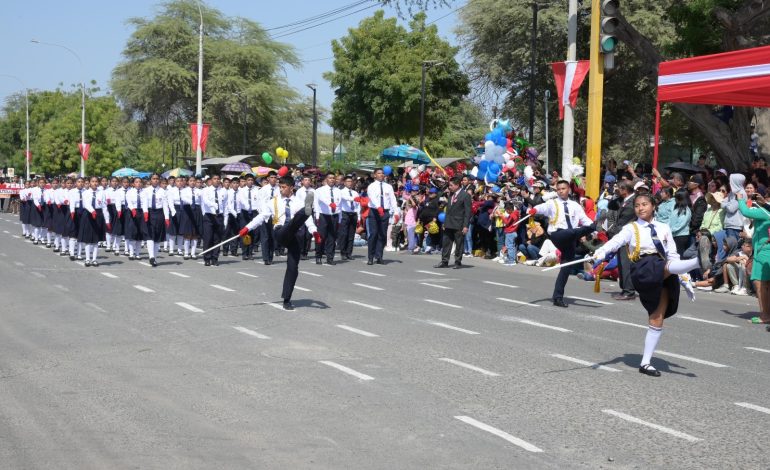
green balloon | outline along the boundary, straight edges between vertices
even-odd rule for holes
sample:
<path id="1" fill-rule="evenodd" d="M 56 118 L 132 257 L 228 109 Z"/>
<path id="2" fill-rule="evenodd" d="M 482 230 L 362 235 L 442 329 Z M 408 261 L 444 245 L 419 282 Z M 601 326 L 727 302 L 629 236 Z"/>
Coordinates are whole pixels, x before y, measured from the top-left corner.
<path id="1" fill-rule="evenodd" d="M 263 161 L 267 164 L 271 164 L 273 159 L 271 155 L 267 152 L 262 153 L 262 157 Z"/>

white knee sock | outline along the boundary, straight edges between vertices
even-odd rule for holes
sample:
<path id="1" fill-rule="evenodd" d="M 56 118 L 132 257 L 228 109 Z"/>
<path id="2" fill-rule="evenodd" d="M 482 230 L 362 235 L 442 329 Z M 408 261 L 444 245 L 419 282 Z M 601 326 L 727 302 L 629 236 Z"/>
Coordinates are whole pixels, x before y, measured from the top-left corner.
<path id="1" fill-rule="evenodd" d="M 667 267 L 669 273 L 674 274 L 684 274 L 699 268 L 699 262 L 697 258 L 695 258 L 688 260 L 673 260 L 668 262 Z"/>
<path id="2" fill-rule="evenodd" d="M 86 244 L 85 246 L 85 250 L 86 254 L 85 261 L 87 261 L 87 262 L 91 260 L 91 256 L 93 249 L 93 245 L 91 244 Z"/>
<path id="3" fill-rule="evenodd" d="M 58 248 L 63 249 L 63 247 L 61 243 L 62 239 L 62 237 L 58 234 L 56 234 L 54 240 L 54 248 Z"/>
<path id="4" fill-rule="evenodd" d="M 645 340 L 644 352 L 641 363 L 642 366 L 649 364 L 652 356 L 657 346 L 659 340 L 662 334 L 662 328 L 658 328 L 651 325 L 649 325 Z"/>
<path id="5" fill-rule="evenodd" d="M 98 244 L 96 245 L 94 245 L 92 250 L 92 261 L 96 261 L 98 256 L 98 248 L 99 248 Z"/>
<path id="6" fill-rule="evenodd" d="M 170 237 L 167 241 L 166 243 L 168 244 L 168 252 L 170 253 L 174 253 L 175 249 L 175 238 L 177 237 Z"/>
<path id="7" fill-rule="evenodd" d="M 191 256 L 196 256 L 197 246 L 198 241 L 196 240 L 192 240 L 191 243 Z"/>
<path id="8" fill-rule="evenodd" d="M 69 252 L 71 256 L 75 256 L 76 254 L 75 245 L 76 247 L 77 240 L 74 238 L 69 238 Z"/>
<path id="9" fill-rule="evenodd" d="M 126 240 L 126 249 L 128 250 L 129 256 L 131 256 L 133 257 L 135 252 L 134 247 L 135 247 L 134 243 L 128 240 Z"/>
<path id="10" fill-rule="evenodd" d="M 183 243 L 184 252 L 184 256 L 189 256 L 190 250 L 191 241 L 187 239 L 185 239 Z"/>
<path id="11" fill-rule="evenodd" d="M 147 249 L 149 258 L 155 258 L 156 256 L 156 249 L 158 248 L 157 244 L 153 241 L 149 240 L 145 243 L 147 243 Z"/>
<path id="12" fill-rule="evenodd" d="M 111 248 L 112 246 L 112 236 L 110 233 L 106 233 L 106 245 L 104 245 L 108 248 Z"/>
<path id="13" fill-rule="evenodd" d="M 184 242 L 184 238 L 181 236 L 177 236 L 175 241 L 176 247 L 177 245 L 177 250 L 179 254 L 182 254 L 182 246 Z"/>

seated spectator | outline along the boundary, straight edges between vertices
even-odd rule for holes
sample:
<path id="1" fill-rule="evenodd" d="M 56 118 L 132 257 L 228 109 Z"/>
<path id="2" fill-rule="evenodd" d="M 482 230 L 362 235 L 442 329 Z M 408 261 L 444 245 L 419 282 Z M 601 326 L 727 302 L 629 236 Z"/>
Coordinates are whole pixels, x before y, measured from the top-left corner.
<path id="1" fill-rule="evenodd" d="M 540 223 L 536 222 L 532 226 L 528 226 L 526 232 L 527 237 L 525 243 L 519 244 L 518 250 L 527 258 L 527 264 L 534 264 L 540 256 L 540 252 L 544 242 L 547 238 L 547 234 Z"/>
<path id="2" fill-rule="evenodd" d="M 713 292 L 722 293 L 730 292 L 734 295 L 748 295 L 751 288 L 747 274 L 747 265 L 751 259 L 753 252 L 751 240 L 743 240 L 739 248 L 737 248 L 730 253 L 729 250 L 731 245 L 738 245 L 733 237 L 728 237 L 725 241 L 725 251 L 729 253 L 725 258 L 722 266 L 723 284 Z"/>

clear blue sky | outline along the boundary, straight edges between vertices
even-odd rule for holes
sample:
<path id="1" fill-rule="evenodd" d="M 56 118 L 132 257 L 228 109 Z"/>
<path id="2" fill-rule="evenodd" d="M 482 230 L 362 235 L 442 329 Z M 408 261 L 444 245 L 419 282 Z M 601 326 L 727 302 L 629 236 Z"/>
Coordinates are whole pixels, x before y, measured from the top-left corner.
<path id="1" fill-rule="evenodd" d="M 32 38 L 47 42 L 63 44 L 72 49 L 80 56 L 84 64 L 84 74 L 88 80 L 94 79 L 103 90 L 108 88 L 112 69 L 122 58 L 121 52 L 132 31 L 126 24 L 126 19 L 134 16 L 151 17 L 156 11 L 159 0 L 108 1 L 100 0 L 12 0 L 5 3 L 0 20 L 0 39 L 4 51 L 0 74 L 16 75 L 31 89 L 55 89 L 61 82 L 67 87 L 80 81 L 82 76 L 76 60 L 64 49 L 29 43 Z M 294 46 L 304 63 L 302 69 L 289 72 L 289 83 L 303 93 L 312 93 L 304 85 L 313 82 L 318 84 L 318 100 L 321 105 L 330 108 L 334 94 L 321 75 L 332 67 L 330 40 L 346 35 L 347 29 L 357 25 L 361 19 L 371 15 L 379 7 L 374 7 L 315 28 L 278 39 Z M 263 0 L 209 0 L 204 3 L 228 16 L 242 16 L 258 22 L 267 28 L 283 25 L 354 3 L 354 0 L 335 0 L 321 1 L 299 0 L 268 1 Z M 466 2 L 456 1 L 457 6 L 428 11 L 428 22 L 436 19 L 440 34 L 452 43 L 456 43 L 453 31 L 457 18 L 456 8 Z M 0 96 L 3 100 L 22 89 L 18 82 L 0 76 Z M 385 7 L 386 15 L 396 17 L 396 10 Z"/>

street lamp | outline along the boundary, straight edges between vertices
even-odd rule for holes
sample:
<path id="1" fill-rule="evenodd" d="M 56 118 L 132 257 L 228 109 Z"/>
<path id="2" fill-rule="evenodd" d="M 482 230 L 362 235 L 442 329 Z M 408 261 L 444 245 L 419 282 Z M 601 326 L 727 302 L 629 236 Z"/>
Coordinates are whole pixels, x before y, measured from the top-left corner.
<path id="1" fill-rule="evenodd" d="M 197 107 L 197 125 L 196 160 L 196 175 L 200 175 L 202 172 L 201 168 L 202 156 L 201 139 L 203 130 L 202 111 L 203 76 L 203 20 L 201 4 L 200 0 L 197 3 L 200 17 L 199 34 L 199 49 L 198 72 L 198 84 Z"/>
<path id="2" fill-rule="evenodd" d="M 241 99 L 242 109 L 243 145 L 243 155 L 246 155 L 247 143 L 247 125 L 246 123 L 248 110 L 247 107 L 247 99 L 246 95 L 244 95 L 238 92 L 231 93 Z"/>
<path id="3" fill-rule="evenodd" d="M 15 76 L 11 75 L 4 74 L 0 74 L 0 77 L 5 77 L 10 78 L 15 80 L 21 84 L 25 91 L 25 99 L 26 121 L 26 150 L 25 154 L 26 166 L 26 180 L 29 180 L 30 174 L 30 158 L 29 135 L 29 112 L 28 89 L 22 80 Z"/>
<path id="4" fill-rule="evenodd" d="M 317 111 L 316 107 L 317 87 L 315 83 L 305 85 L 313 91 L 313 124 L 312 147 L 312 166 L 317 168 Z"/>
<path id="5" fill-rule="evenodd" d="M 62 48 L 66 50 L 74 56 L 79 62 L 81 70 L 81 77 L 83 77 L 81 84 L 81 144 L 84 150 L 85 146 L 85 88 L 84 69 L 82 60 L 76 52 L 68 47 L 60 44 L 44 42 L 32 38 L 31 42 L 37 44 L 52 46 Z M 81 167 L 80 176 L 85 177 L 85 160 L 81 154 Z"/>
<path id="6" fill-rule="evenodd" d="M 424 118 L 425 96 L 426 69 L 430 67 L 435 67 L 443 65 L 443 62 L 432 60 L 422 61 L 421 88 L 421 96 L 420 119 L 420 126 L 419 147 L 421 151 L 424 147 L 423 148 L 424 139 Z"/>

